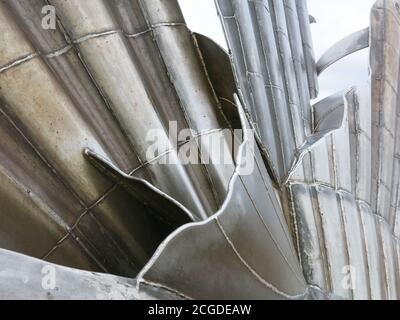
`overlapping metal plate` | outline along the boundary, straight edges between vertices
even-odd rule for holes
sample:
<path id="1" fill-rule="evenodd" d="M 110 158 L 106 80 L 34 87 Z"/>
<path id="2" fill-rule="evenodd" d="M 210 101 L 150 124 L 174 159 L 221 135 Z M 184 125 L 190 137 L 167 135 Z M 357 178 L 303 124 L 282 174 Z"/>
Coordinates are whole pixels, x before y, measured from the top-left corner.
<path id="1" fill-rule="evenodd" d="M 372 10 L 370 29 L 349 37 L 327 52 L 317 66 L 314 60 L 306 0 L 215 0 L 231 51 L 229 55 L 208 38 L 189 32 L 176 0 L 49 0 L 2 0 L 0 8 L 0 247 L 42 259 L 38 260 L 4 250 L 0 250 L 0 298 L 67 299 L 71 298 L 130 299 L 158 298 L 173 299 L 318 299 L 339 297 L 353 299 L 396 299 L 400 293 L 399 194 L 399 68 L 400 4 L 393 0 L 379 0 Z M 329 97 L 312 106 L 310 100 L 318 95 L 317 73 L 344 56 L 364 47 L 370 45 L 371 81 L 365 86 Z M 232 163 L 183 164 L 177 154 L 188 145 L 200 149 L 201 137 L 217 137 L 230 152 Z M 59 279 L 56 292 L 39 287 L 44 267 L 56 268 Z M 45 31 L 42 26 L 42 7 L 53 5 L 57 14 L 57 29 Z M 148 133 L 156 131 L 163 147 L 149 159 L 148 152 L 153 145 Z M 51 263 L 82 269 L 127 276 L 133 279 L 84 272 L 57 266 Z M 171 135 L 171 121 L 174 130 L 191 129 L 186 136 L 176 142 Z M 243 170 L 251 158 L 255 169 L 244 174 Z M 237 146 L 233 148 L 223 129 L 228 129 Z M 232 130 L 255 128 L 255 145 L 250 129 L 239 133 Z M 168 157 L 176 160 L 174 165 L 161 164 Z M 16 281 L 22 281 L 21 290 L 14 291 Z"/>
<path id="2" fill-rule="evenodd" d="M 316 71 L 309 25 L 309 18 L 306 1 L 282 0 L 267 1 L 217 0 L 216 2 L 229 45 L 238 88 L 254 127 L 259 135 L 259 141 L 264 155 L 267 159 L 270 170 L 278 184 L 284 183 L 294 167 L 298 165 L 298 152 L 307 142 L 307 137 L 313 134 L 313 115 L 309 99 L 316 97 L 318 90 L 316 78 Z"/>
<path id="3" fill-rule="evenodd" d="M 168 133 L 169 121 L 177 121 L 176 130 L 191 128 L 196 134 L 182 143 L 197 144 L 200 137 L 210 135 L 221 137 L 222 129 L 242 129 L 246 119 L 234 99 L 235 86 L 228 56 L 210 40 L 198 35 L 192 35 L 186 26 L 176 1 L 100 1 L 49 1 L 56 8 L 58 25 L 56 30 L 43 31 L 41 24 L 41 10 L 46 1 L 20 1 L 0 2 L 0 83 L 2 126 L 6 139 L 1 139 L 1 189 L 1 247 L 67 266 L 134 277 L 142 269 L 137 282 L 138 296 L 152 294 L 163 298 L 163 288 L 181 297 L 200 298 L 242 297 L 303 299 L 323 294 L 305 283 L 276 193 L 257 148 L 253 146 L 250 135 L 231 156 L 235 161 L 230 164 L 184 165 L 163 165 L 156 161 L 169 154 L 174 157 L 181 144 L 175 145 Z M 154 159 L 148 159 L 148 131 L 158 129 L 166 146 Z M 244 159 L 243 152 L 255 152 L 256 167 L 252 175 L 242 177 L 237 173 Z M 27 266 L 35 266 L 31 279 L 38 279 L 38 265 L 26 258 L 4 254 L 0 257 L 10 265 L 21 259 L 27 259 Z M 6 275 L 1 281 L 11 287 L 13 279 Z M 94 291 L 83 291 L 82 297 L 94 295 Z M 77 272 L 76 284 L 85 274 Z M 225 278 L 233 287 L 226 291 Z M 33 294 L 32 298 L 44 297 Z"/>
<path id="4" fill-rule="evenodd" d="M 399 265 L 397 252 L 396 215 L 398 204 L 398 178 L 397 140 L 398 104 L 397 97 L 399 61 L 397 40 L 399 31 L 399 4 L 395 1 L 378 1 L 373 9 L 370 28 L 351 35 L 334 46 L 321 58 L 315 70 L 319 73 L 328 66 L 347 55 L 371 45 L 371 85 L 327 98 L 311 108 L 309 104 L 310 94 L 306 95 L 304 89 L 307 52 L 301 51 L 302 35 L 310 34 L 304 31 L 300 36 L 298 25 L 305 25 L 305 1 L 229 1 L 219 0 L 217 3 L 232 53 L 232 62 L 235 68 L 238 87 L 256 127 L 268 128 L 269 137 L 259 130 L 261 143 L 271 170 L 275 175 L 276 180 L 285 184 L 289 193 L 290 204 L 286 204 L 283 190 L 283 206 L 296 242 L 299 258 L 308 283 L 345 298 L 366 299 L 396 299 L 399 288 Z M 311 137 L 307 131 L 296 130 L 296 121 L 290 127 L 290 120 L 304 118 L 305 110 L 311 110 L 311 121 L 305 122 L 311 124 Z M 283 93 L 289 101 L 289 105 L 274 98 Z M 296 102 L 291 109 L 290 101 L 306 101 L 302 110 Z M 323 124 L 325 133 L 313 138 Z M 304 125 L 297 121 L 297 128 L 306 129 Z M 300 135 L 301 143 L 294 143 Z M 268 125 L 268 119 L 277 126 Z M 274 74 L 284 79 L 277 80 Z M 261 97 L 272 99 L 272 103 Z M 294 160 L 296 170 L 292 172 Z M 285 118 L 278 115 L 283 111 Z M 289 88 L 295 88 L 295 95 Z M 299 80 L 299 72 L 303 78 Z"/>
<path id="5" fill-rule="evenodd" d="M 157 161 L 175 148 L 168 138 L 168 121 L 176 121 L 177 130 L 190 127 L 199 135 L 212 135 L 229 126 L 222 113 L 223 106 L 216 97 L 208 77 L 196 41 L 186 27 L 176 1 L 53 1 L 58 17 L 57 30 L 43 30 L 42 25 L 42 7 L 48 4 L 44 1 L 1 1 L 0 14 L 1 39 L 0 43 L 1 145 L 1 231 L 2 247 L 70 266 L 109 272 L 134 277 L 152 255 L 160 242 L 180 224 L 162 221 L 153 209 L 129 194 L 116 183 L 107 180 L 83 156 L 84 149 L 88 148 L 108 159 L 123 171 L 145 179 L 187 207 L 196 219 L 204 219 L 216 211 L 225 196 L 229 179 L 233 171 L 233 166 L 207 166 L 159 165 Z M 158 150 L 159 156 L 154 159 L 146 159 L 146 151 L 151 142 L 146 140 L 148 131 L 158 129 L 166 143 L 166 150 Z M 220 96 L 232 101 L 233 91 L 228 97 Z"/>
<path id="6" fill-rule="evenodd" d="M 310 153 L 313 165 L 311 181 L 303 181 L 293 178 L 289 183 L 292 202 L 291 214 L 298 246 L 299 257 L 308 283 L 314 284 L 325 290 L 350 299 L 398 299 L 400 291 L 399 281 L 400 269 L 398 250 L 399 244 L 398 220 L 399 164 L 398 154 L 399 140 L 399 102 L 398 94 L 400 57 L 398 43 L 400 32 L 400 13 L 398 1 L 381 1 L 376 3 L 371 12 L 370 43 L 370 55 L 371 81 L 364 87 L 354 88 L 345 93 L 346 109 L 346 117 L 343 128 L 336 131 Z"/>

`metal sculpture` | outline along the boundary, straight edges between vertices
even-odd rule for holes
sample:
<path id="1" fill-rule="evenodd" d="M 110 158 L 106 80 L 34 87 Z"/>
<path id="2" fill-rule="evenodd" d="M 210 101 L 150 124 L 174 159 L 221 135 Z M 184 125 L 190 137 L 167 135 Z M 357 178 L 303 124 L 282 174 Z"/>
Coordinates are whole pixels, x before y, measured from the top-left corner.
<path id="1" fill-rule="evenodd" d="M 342 40 L 315 62 L 309 25 L 311 21 L 305 0 L 215 0 L 230 50 L 228 54 L 209 38 L 189 32 L 176 0 L 67 0 L 4 0 L 0 5 L 0 248 L 0 299 L 397 299 L 400 291 L 399 203 L 398 84 L 400 4 L 394 0 L 379 0 L 372 9 L 371 26 Z M 310 101 L 318 96 L 318 75 L 342 57 L 370 46 L 371 79 L 366 86 L 339 93 L 312 105 Z M 43 7 L 53 8 L 56 15 L 55 28 L 43 28 Z M 224 152 L 225 162 L 213 158 L 216 149 L 205 142 L 212 138 Z M 211 161 L 183 161 L 188 151 L 197 151 L 195 160 L 211 157 Z"/>

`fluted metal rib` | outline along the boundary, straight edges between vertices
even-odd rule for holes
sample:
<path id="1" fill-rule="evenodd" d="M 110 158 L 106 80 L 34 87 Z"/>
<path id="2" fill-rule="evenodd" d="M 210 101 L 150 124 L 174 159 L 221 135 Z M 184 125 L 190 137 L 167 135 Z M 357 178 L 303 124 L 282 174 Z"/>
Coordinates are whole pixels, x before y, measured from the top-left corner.
<path id="1" fill-rule="evenodd" d="M 166 129 L 170 121 L 177 121 L 177 130 L 190 128 L 201 134 L 212 133 L 212 129 L 229 127 L 209 82 L 198 47 L 186 27 L 178 6 L 173 0 L 166 5 L 159 1 L 140 3 L 136 1 L 52 1 L 58 16 L 57 30 L 43 31 L 41 10 L 47 1 L 2 1 L 0 7 L 2 37 L 0 59 L 3 134 L 14 138 L 3 140 L 1 153 L 4 160 L 1 172 L 4 177 L 2 200 L 7 223 L 2 224 L 3 233 L 12 226 L 16 233 L 21 233 L 23 226 L 17 227 L 23 212 L 35 212 L 31 230 L 25 238 L 33 240 L 5 239 L 3 247 L 48 260 L 86 269 L 106 271 L 133 277 L 147 261 L 157 246 L 172 230 L 168 226 L 116 183 L 111 183 L 96 171 L 82 155 L 83 148 L 90 148 L 116 165 L 125 172 L 145 179 L 187 206 L 198 217 L 204 218 L 216 211 L 224 196 L 233 167 L 208 165 L 168 166 L 146 161 L 147 133 L 149 129 L 160 129 L 167 149 L 175 149 Z M 157 37 L 158 32 L 170 34 L 169 46 L 164 53 L 161 46 L 165 36 Z M 179 53 L 183 55 L 189 53 L 185 64 L 170 60 Z M 173 72 L 180 76 L 186 71 L 186 76 L 177 82 L 170 78 Z M 182 38 L 186 48 L 170 47 L 174 43 L 178 44 Z M 151 20 L 148 16 L 154 10 L 162 15 Z M 38 246 L 29 245 L 35 238 Z M 221 98 L 232 98 L 233 92 Z M 24 201 L 12 201 L 16 197 Z"/>
<path id="2" fill-rule="evenodd" d="M 316 97 L 316 73 L 312 50 L 308 16 L 306 6 L 298 3 L 304 1 L 235 1 L 217 0 L 216 2 L 231 52 L 232 63 L 234 68 L 239 92 L 244 102 L 245 108 L 249 110 L 250 120 L 259 135 L 258 140 L 269 167 L 277 183 L 281 184 L 285 182 L 293 167 L 298 166 L 299 162 L 297 156 L 300 150 L 307 142 L 307 137 L 312 135 L 313 114 L 310 102 L 310 97 Z"/>

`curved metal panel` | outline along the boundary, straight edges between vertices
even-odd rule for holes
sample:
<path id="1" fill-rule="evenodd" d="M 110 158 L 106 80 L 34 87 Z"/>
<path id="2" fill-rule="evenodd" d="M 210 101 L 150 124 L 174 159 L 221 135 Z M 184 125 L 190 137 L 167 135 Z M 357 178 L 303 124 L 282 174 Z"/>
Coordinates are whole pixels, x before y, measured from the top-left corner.
<path id="1" fill-rule="evenodd" d="M 292 203 L 291 216 L 302 267 L 308 283 L 314 284 L 326 291 L 351 299 L 398 299 L 399 290 L 398 281 L 398 258 L 396 254 L 399 240 L 396 227 L 398 207 L 399 175 L 399 161 L 397 155 L 399 143 L 399 105 L 398 101 L 399 65 L 400 52 L 396 40 L 400 35 L 400 12 L 396 1 L 382 1 L 375 3 L 371 13 L 370 55 L 371 81 L 364 87 L 354 88 L 345 93 L 345 120 L 342 127 L 329 136 L 309 153 L 313 166 L 312 174 L 307 181 L 292 177 L 288 184 Z M 324 112 L 329 112 L 326 102 L 334 106 L 336 102 L 327 100 L 315 106 L 315 116 L 324 119 Z M 350 278 L 347 285 L 343 286 L 343 275 L 346 271 Z"/>
<path id="2" fill-rule="evenodd" d="M 262 299 L 304 299 L 312 297 L 314 290 L 305 285 L 286 226 L 285 222 L 266 170 L 261 165 L 261 156 L 257 149 L 253 149 L 249 136 L 245 133 L 237 158 L 237 167 L 231 179 L 227 198 L 220 210 L 206 221 L 182 226 L 163 242 L 149 263 L 139 275 L 137 280 L 139 291 L 143 285 L 165 288 L 185 298 L 204 299 Z M 244 164 L 244 154 L 254 153 L 256 167 L 254 171 L 249 177 L 241 174 Z M 239 110 L 244 128 L 249 128 L 243 110 Z M 236 103 L 240 106 L 240 101 L 236 99 Z"/>
<path id="3" fill-rule="evenodd" d="M 0 300 L 101 300 L 132 300 L 145 299 L 149 300 L 158 299 L 180 299 L 175 295 L 161 289 L 157 291 L 142 289 L 140 295 L 136 288 L 136 281 L 131 279 L 77 270 L 56 265 L 40 260 L 31 258 L 23 255 L 0 249 L 0 262 L 1 266 L 0 277 L 1 286 L 0 295 Z"/>
<path id="4" fill-rule="evenodd" d="M 343 58 L 351 54 L 361 50 L 369 47 L 369 42 L 370 32 L 368 27 L 364 29 L 356 32 L 346 37 L 338 42 L 326 51 L 318 61 L 317 64 L 317 72 L 319 76 L 322 72 L 326 69 L 333 64 Z"/>
<path id="5" fill-rule="evenodd" d="M 319 93 L 306 0 L 216 1 L 231 51 L 230 56 L 208 38 L 189 32 L 176 1 L 150 0 L 50 0 L 0 1 L 0 205 L 1 209 L 0 246 L 43 259 L 38 260 L 0 249 L 0 298 L 68 299 L 72 298 L 127 299 L 319 299 L 340 297 L 347 299 L 397 299 L 400 292 L 399 152 L 399 63 L 400 11 L 396 0 L 379 0 L 372 9 L 370 33 L 366 29 L 341 41 L 324 55 L 318 64 L 319 72 L 338 59 L 365 46 L 370 36 L 371 83 L 331 96 L 312 106 L 309 101 Z M 202 149 L 202 138 L 217 138 L 231 162 L 184 163 L 181 152 L 193 147 L 202 156 L 214 151 L 209 145 Z M 44 32 L 41 25 L 41 7 L 49 2 L 56 7 L 58 28 Z M 58 277 L 56 291 L 43 290 L 43 269 L 47 267 L 54 269 Z M 161 147 L 149 157 L 152 144 L 148 131 L 157 131 Z M 51 262 L 77 268 L 129 276 L 134 280 L 57 266 Z M 172 135 L 183 130 L 189 133 L 183 138 Z M 15 290 L 21 284 L 25 290 Z"/>
<path id="6" fill-rule="evenodd" d="M 41 9 L 48 2 L 40 0 L 27 1 L 2 1 L 0 5 L 1 23 L 0 61 L 1 131 L 5 139 L 1 139 L 0 197 L 3 222 L 0 227 L 2 247 L 57 263 L 89 270 L 108 272 L 126 276 L 135 276 L 161 242 L 171 231 L 171 222 L 161 221 L 153 211 L 116 183 L 112 183 L 90 165 L 82 154 L 82 149 L 89 148 L 110 161 L 125 173 L 144 179 L 189 208 L 198 219 L 213 214 L 225 197 L 228 180 L 234 169 L 233 165 L 217 166 L 212 164 L 202 165 L 159 165 L 156 159 L 146 159 L 147 133 L 150 129 L 159 129 L 171 150 L 175 148 L 168 135 L 169 122 L 174 121 L 178 131 L 189 129 L 197 135 L 206 135 L 230 127 L 218 100 L 197 44 L 185 24 L 176 2 L 150 1 L 52 1 L 58 15 L 57 30 L 43 30 Z M 172 61 L 179 55 L 185 56 L 184 63 Z M 220 95 L 224 98 L 232 98 L 225 88 Z M 24 239 L 11 235 L 26 233 Z M 185 79 L 172 78 L 186 73 Z M 148 16 L 157 11 L 159 16 Z M 23 231 L 29 223 L 29 232 Z"/>
<path id="7" fill-rule="evenodd" d="M 310 24 L 306 1 L 295 1 L 291 0 L 279 1 L 235 1 L 217 0 L 216 2 L 231 52 L 231 58 L 238 88 L 246 110 L 250 116 L 250 122 L 257 134 L 257 140 L 277 185 L 283 185 L 296 167 L 302 165 L 307 171 L 310 164 L 300 161 L 300 154 L 304 153 L 305 146 L 310 146 L 310 141 L 317 141 L 317 136 L 313 130 L 314 114 L 309 100 L 316 97 L 318 89 L 314 55 L 312 47 Z"/>

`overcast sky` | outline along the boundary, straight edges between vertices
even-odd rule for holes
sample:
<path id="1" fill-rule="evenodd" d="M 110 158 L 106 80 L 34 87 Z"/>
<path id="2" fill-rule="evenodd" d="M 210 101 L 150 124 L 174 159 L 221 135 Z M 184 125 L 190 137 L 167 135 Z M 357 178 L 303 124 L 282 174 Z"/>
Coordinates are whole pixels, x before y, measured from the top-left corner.
<path id="1" fill-rule="evenodd" d="M 370 10 L 375 0 L 308 0 L 310 14 L 316 18 L 317 24 L 312 24 L 312 29 L 315 47 L 316 57 L 318 58 L 333 44 L 347 35 L 366 27 L 369 25 L 369 20 Z M 366 81 L 368 74 L 368 51 L 364 50 L 344 59 L 328 69 L 320 76 L 320 98 L 357 84 L 362 84 Z M 215 9 L 214 0 L 178 0 L 180 4 L 188 24 L 193 31 L 201 33 L 213 39 L 222 46 L 226 48 L 226 44 L 222 29 Z"/>

